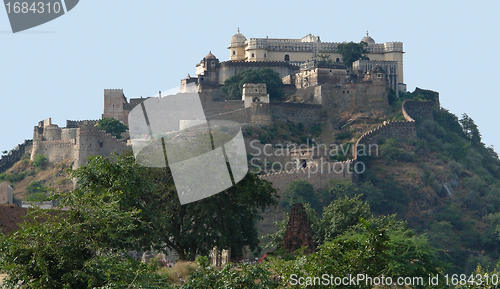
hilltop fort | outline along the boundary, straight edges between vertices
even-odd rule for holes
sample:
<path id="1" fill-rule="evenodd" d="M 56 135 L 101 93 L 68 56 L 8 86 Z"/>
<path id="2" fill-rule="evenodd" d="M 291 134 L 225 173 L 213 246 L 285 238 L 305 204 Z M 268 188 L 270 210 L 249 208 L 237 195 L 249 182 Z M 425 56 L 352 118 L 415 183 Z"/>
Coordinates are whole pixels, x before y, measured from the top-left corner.
<path id="1" fill-rule="evenodd" d="M 196 65 L 196 76 L 188 76 L 180 81 L 179 93 L 198 91 L 207 120 L 221 119 L 234 121 L 246 126 L 268 125 L 276 121 L 308 126 L 339 118 L 342 114 L 362 112 L 368 115 L 378 115 L 386 113 L 390 109 L 388 98 L 389 91 L 406 91 L 403 74 L 403 42 L 376 43 L 368 34 L 360 40 L 367 43 L 368 60 L 358 60 L 348 69 L 342 62 L 342 57 L 338 50 L 339 42 L 322 42 L 319 37 L 310 34 L 299 39 L 253 38 L 247 39 L 239 30 L 229 39 L 229 61 L 221 61 L 210 52 Z M 74 159 L 74 167 L 83 166 L 90 155 L 109 155 L 114 151 L 121 152 L 127 148 L 127 138 L 120 140 L 94 127 L 98 120 L 67 121 L 66 127 L 60 127 L 52 123 L 49 117 L 34 127 L 33 140 L 28 140 L 0 160 L 0 169 L 15 161 L 24 153 L 30 153 L 32 161 L 37 154 L 45 155 L 51 163 L 69 158 Z M 283 190 L 292 179 L 306 178 L 317 187 L 321 187 L 331 178 L 353 178 L 352 169 L 356 164 L 356 152 L 351 160 L 336 163 L 343 168 L 342 174 L 332 172 L 330 159 L 316 159 L 310 151 L 305 153 L 291 153 L 285 160 L 295 162 L 293 169 L 262 176 L 262 178 L 272 181 L 275 186 Z M 242 70 L 268 68 L 278 73 L 282 80 L 287 97 L 286 101 L 271 101 L 264 83 L 248 83 L 243 86 L 241 100 L 226 100 L 220 98 L 220 89 L 226 80 Z M 406 121 L 385 123 L 360 137 L 356 144 L 355 153 L 358 145 L 372 143 L 379 139 L 393 137 L 404 141 L 417 138 L 413 115 L 432 117 L 431 105 L 439 104 L 439 97 L 436 92 L 433 101 L 425 103 L 405 102 L 402 111 Z M 123 89 L 104 89 L 103 117 L 114 117 L 128 126 L 128 115 L 133 108 L 142 102 L 142 98 L 126 98 Z M 306 167 L 321 167 L 314 174 L 301 172 Z M 247 142 L 247 151 L 252 152 Z"/>

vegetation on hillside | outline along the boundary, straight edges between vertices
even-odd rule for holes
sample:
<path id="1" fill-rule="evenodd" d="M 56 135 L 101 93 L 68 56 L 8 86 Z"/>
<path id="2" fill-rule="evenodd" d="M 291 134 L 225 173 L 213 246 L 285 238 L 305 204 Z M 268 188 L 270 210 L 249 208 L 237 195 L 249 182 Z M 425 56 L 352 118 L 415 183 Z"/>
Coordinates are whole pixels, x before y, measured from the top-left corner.
<path id="1" fill-rule="evenodd" d="M 337 50 L 341 55 L 342 61 L 346 66 L 348 68 L 352 68 L 353 63 L 358 60 L 369 60 L 368 56 L 368 52 L 366 48 L 369 45 L 365 42 L 356 43 L 352 42 L 346 43 L 342 43 L 337 46 Z"/>
<path id="2" fill-rule="evenodd" d="M 284 96 L 283 84 L 280 75 L 269 68 L 264 68 L 262 69 L 250 69 L 242 71 L 225 80 L 224 83 L 220 90 L 227 96 L 227 99 L 236 100 L 241 100 L 243 87 L 244 83 L 266 83 L 267 91 L 270 97 L 270 101 L 281 101 Z"/>
<path id="3" fill-rule="evenodd" d="M 392 277 L 423 277 L 425 281 L 435 274 L 498 274 L 496 267 L 500 257 L 500 161 L 496 152 L 482 143 L 480 130 L 467 114 L 458 117 L 435 105 L 433 120 L 416 117 L 417 139 L 404 143 L 391 138 L 378 142 L 378 155 L 360 158 L 367 168 L 356 184 L 343 180 L 334 180 L 321 190 L 304 181 L 291 182 L 276 212 L 280 212 L 277 230 L 267 235 L 268 249 L 281 247 L 288 219 L 286 211 L 295 202 L 304 202 L 316 251 L 299 250 L 292 254 L 283 249 L 278 249 L 259 264 L 229 264 L 220 269 L 208 266 L 206 257 L 210 248 L 240 248 L 245 244 L 258 251 L 259 247 L 255 225 L 261 210 L 277 204 L 274 189 L 251 174 L 236 186 L 220 194 L 186 206 L 180 206 L 169 169 L 141 168 L 134 163 L 131 155 L 120 156 L 114 161 L 100 157 L 93 158 L 88 165 L 71 173 L 81 181 L 73 191 L 60 191 L 54 195 L 64 206 L 74 208 L 61 214 L 50 214 L 34 208 L 31 216 L 45 222 L 24 224 L 23 229 L 12 235 L 0 237 L 0 267 L 9 274 L 8 286 L 14 287 L 21 279 L 28 288 L 172 288 L 284 288 L 293 284 L 293 273 L 305 278 L 329 274 L 340 277 L 356 274 Z M 388 96 L 392 111 L 380 119 L 360 118 L 348 123 L 342 122 L 333 128 L 326 124 L 315 124 L 308 126 L 277 121 L 268 126 L 243 128 L 245 136 L 276 146 L 288 142 L 313 144 L 312 139 L 327 139 L 333 144 L 353 144 L 360 135 L 359 128 L 372 127 L 386 120 L 403 120 L 400 107 L 405 99 L 433 100 L 431 92 L 400 93 L 399 99 L 392 90 Z M 62 175 L 65 165 L 51 164 L 38 155 L 33 163 L 26 158 L 0 176 L 0 181 L 6 180 L 18 187 L 24 186 L 27 198 L 44 199 L 56 179 L 42 174 Z M 160 249 L 165 246 L 176 251 L 181 259 L 194 260 L 198 253 L 197 266 L 189 266 L 182 274 L 174 270 L 158 269 L 158 263 L 142 264 L 126 255 L 127 250 L 148 249 L 152 246 Z M 488 288 L 463 283 L 452 288 Z M 351 156 L 347 153 L 331 159 L 343 160 Z M 339 286 L 339 288 L 365 288 L 358 286 Z"/>
<path id="4" fill-rule="evenodd" d="M 63 207 L 71 209 L 57 215 L 33 208 L 29 218 L 44 221 L 40 223 L 25 223 L 17 233 L 7 236 L 0 236 L 0 263 L 8 275 L 8 284 L 14 285 L 21 281 L 31 288 L 72 288 L 117 287 L 132 284 L 138 288 L 151 288 L 160 277 L 151 275 L 149 271 L 126 254 L 131 250 L 147 250 L 152 247 L 162 250 L 169 248 L 176 251 L 180 260 L 194 260 L 196 255 L 206 256 L 213 247 L 224 248 L 242 248 L 247 245 L 252 250 L 258 250 L 258 235 L 254 225 L 261 211 L 276 204 L 275 191 L 268 183 L 249 173 L 239 184 L 209 198 L 181 206 L 168 168 L 145 168 L 136 164 L 133 156 L 127 154 L 118 157 L 114 160 L 102 157 L 91 157 L 87 165 L 71 172 L 70 177 L 79 179 L 76 188 L 70 192 L 54 194 L 53 199 L 57 199 Z M 232 249 L 236 256 L 242 252 Z"/>
<path id="5" fill-rule="evenodd" d="M 100 119 L 96 125 L 95 125 L 99 130 L 103 130 L 113 135 L 118 139 L 122 138 L 121 137 L 121 134 L 127 131 L 128 127 L 115 118 L 109 117 L 105 117 L 101 119 Z"/>

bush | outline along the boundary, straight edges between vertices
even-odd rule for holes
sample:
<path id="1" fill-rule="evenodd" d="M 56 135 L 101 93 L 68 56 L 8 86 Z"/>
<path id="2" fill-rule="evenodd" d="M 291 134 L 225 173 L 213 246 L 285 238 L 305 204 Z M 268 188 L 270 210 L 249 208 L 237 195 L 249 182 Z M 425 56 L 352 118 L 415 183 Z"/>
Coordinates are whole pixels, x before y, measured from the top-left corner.
<path id="1" fill-rule="evenodd" d="M 39 193 L 34 193 L 27 196 L 25 200 L 25 201 L 30 202 L 42 202 L 46 200 L 47 198 L 47 194 L 44 192 L 37 192 Z"/>
<path id="2" fill-rule="evenodd" d="M 415 154 L 413 153 L 406 152 L 404 149 L 400 148 L 401 146 L 398 140 L 394 139 L 386 139 L 383 144 L 379 147 L 381 155 L 385 157 L 388 160 L 395 160 L 399 161 L 410 162 L 415 161 Z"/>
<path id="3" fill-rule="evenodd" d="M 113 135 L 118 139 L 122 138 L 121 137 L 121 134 L 127 131 L 128 127 L 115 118 L 110 117 L 106 117 L 100 120 L 99 120 L 97 124 L 95 125 L 99 130 L 103 130 Z"/>
<path id="4" fill-rule="evenodd" d="M 43 182 L 39 181 L 32 181 L 26 188 L 26 193 L 29 194 L 33 194 L 46 191 L 46 189 L 43 185 Z"/>
<path id="5" fill-rule="evenodd" d="M 45 164 L 47 162 L 47 158 L 44 156 L 40 154 L 37 154 L 34 159 L 33 164 L 34 167 L 38 168 L 42 168 Z"/>
<path id="6" fill-rule="evenodd" d="M 342 131 L 336 134 L 336 138 L 337 140 L 341 140 L 349 138 L 353 137 L 352 136 L 352 135 L 350 131 Z"/>

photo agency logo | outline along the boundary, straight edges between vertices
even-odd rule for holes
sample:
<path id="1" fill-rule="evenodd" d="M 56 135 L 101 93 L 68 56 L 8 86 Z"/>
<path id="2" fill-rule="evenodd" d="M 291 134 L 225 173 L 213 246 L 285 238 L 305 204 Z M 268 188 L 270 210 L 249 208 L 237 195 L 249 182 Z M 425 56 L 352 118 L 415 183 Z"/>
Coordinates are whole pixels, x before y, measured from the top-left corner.
<path id="1" fill-rule="evenodd" d="M 193 87 L 190 92 L 180 93 L 163 97 L 159 96 L 145 99 L 131 111 L 128 118 L 130 135 L 134 154 L 137 164 L 148 167 L 170 167 L 181 205 L 197 201 L 214 195 L 234 185 L 244 178 L 248 171 L 246 149 L 240 125 L 234 122 L 225 120 L 207 120 L 198 94 Z"/>
<path id="2" fill-rule="evenodd" d="M 78 4 L 79 0 L 39 0 L 33 1 L 35 0 L 16 1 L 4 0 L 5 7 L 13 33 L 23 31 L 51 21 L 63 15 L 71 10 Z"/>

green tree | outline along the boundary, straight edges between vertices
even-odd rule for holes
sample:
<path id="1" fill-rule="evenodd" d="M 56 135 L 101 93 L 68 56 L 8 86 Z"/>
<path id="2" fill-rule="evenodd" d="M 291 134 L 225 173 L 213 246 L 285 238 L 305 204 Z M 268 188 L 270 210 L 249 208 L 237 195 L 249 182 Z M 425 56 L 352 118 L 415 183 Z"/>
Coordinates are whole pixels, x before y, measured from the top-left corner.
<path id="1" fill-rule="evenodd" d="M 360 200 L 360 196 L 356 196 L 352 198 L 346 197 L 339 198 L 334 201 L 327 207 L 323 211 L 322 217 L 319 221 L 317 230 L 314 234 L 317 245 L 323 244 L 325 242 L 331 240 L 345 232 L 351 227 L 359 223 L 360 218 L 367 219 L 371 217 L 371 212 L 368 203 Z"/>
<path id="2" fill-rule="evenodd" d="M 481 143 L 481 135 L 478 128 L 473 119 L 469 117 L 466 113 L 464 113 L 459 121 L 462 127 L 464 133 L 467 138 L 478 144 Z"/>
<path id="3" fill-rule="evenodd" d="M 333 240 L 337 236 L 346 232 L 351 227 L 359 223 L 359 218 L 371 218 L 371 212 L 368 203 L 361 201 L 359 195 L 352 198 L 345 196 L 332 201 L 324 210 L 321 218 L 318 218 L 317 213 L 308 203 L 304 204 L 309 223 L 311 227 L 311 231 L 316 248 L 327 241 Z M 274 224 L 278 227 L 277 232 L 262 237 L 271 239 L 266 247 L 280 247 L 284 238 L 289 217 L 289 213 L 285 212 L 282 220 Z"/>
<path id="4" fill-rule="evenodd" d="M 368 44 L 364 42 L 356 43 L 352 42 L 339 44 L 337 47 L 338 52 L 341 54 L 342 61 L 346 66 L 347 68 L 352 69 L 352 65 L 355 61 L 360 60 L 369 60 L 368 55 L 367 57 L 368 52 L 366 48 Z"/>
<path id="5" fill-rule="evenodd" d="M 103 130 L 114 135 L 118 139 L 120 139 L 123 132 L 127 131 L 128 127 L 115 118 L 109 117 L 105 117 L 101 119 L 100 119 L 96 125 L 95 125 L 99 130 Z"/>
<path id="6" fill-rule="evenodd" d="M 352 226 L 333 239 L 326 242 L 317 248 L 317 252 L 306 256 L 297 256 L 295 260 L 290 261 L 276 260 L 271 260 L 272 268 L 282 277 L 285 284 L 290 284 L 292 273 L 305 278 L 310 277 L 312 278 L 326 274 L 341 278 L 359 274 L 366 276 L 379 276 L 391 277 L 395 282 L 397 277 L 424 277 L 424 281 L 429 274 L 434 275 L 442 271 L 443 264 L 437 261 L 435 251 L 425 236 L 416 236 L 413 231 L 409 229 L 406 222 L 396 220 L 395 215 L 367 219 L 359 218 L 358 223 Z M 339 288 L 372 288 L 373 286 L 364 282 L 358 284 L 337 286 Z M 305 284 L 297 288 L 324 288 L 326 284 L 320 285 Z"/>
<path id="7" fill-rule="evenodd" d="M 137 261 L 127 255 L 126 251 L 137 248 L 135 238 L 138 232 L 138 227 L 141 223 L 139 209 L 126 209 L 122 206 L 126 199 L 123 191 L 113 190 L 87 191 L 79 188 L 74 191 L 56 196 L 65 205 L 73 209 L 63 212 L 50 212 L 36 208 L 31 208 L 28 215 L 32 222 L 25 222 L 18 231 L 8 236 L 0 235 L 0 266 L 9 275 L 5 285 L 13 288 L 20 282 L 27 288 L 92 288 L 105 286 L 116 287 L 131 286 L 128 288 L 154 283 L 162 279 Z"/>
<path id="8" fill-rule="evenodd" d="M 195 273 L 189 276 L 186 282 L 181 288 L 186 289 L 224 288 L 245 289 L 267 289 L 278 288 L 278 282 L 274 280 L 273 281 L 271 269 L 268 264 L 254 264 L 250 265 L 246 264 L 238 264 L 237 266 L 230 263 L 227 264 L 220 270 L 213 267 L 199 267 Z"/>
<path id="9" fill-rule="evenodd" d="M 264 68 L 262 69 L 250 69 L 240 72 L 225 80 L 224 84 L 221 88 L 222 92 L 227 95 L 228 99 L 236 100 L 241 99 L 243 86 L 246 83 L 266 83 L 267 91 L 270 96 L 270 101 L 279 101 L 283 100 L 284 95 L 283 84 L 279 73 L 275 72 L 269 68 Z"/>
<path id="10" fill-rule="evenodd" d="M 313 209 L 317 210 L 321 210 L 319 199 L 315 191 L 313 185 L 304 180 L 297 180 L 289 183 L 283 195 L 283 200 L 281 204 L 284 206 L 286 211 L 290 210 L 294 203 L 306 203 L 310 204 Z"/>
<path id="11" fill-rule="evenodd" d="M 175 250 L 180 260 L 194 260 L 196 254 L 205 255 L 215 246 L 219 248 L 231 248 L 236 255 L 239 249 L 247 245 L 253 250 L 258 249 L 258 235 L 255 226 L 255 222 L 260 219 L 260 212 L 267 207 L 276 205 L 276 190 L 272 188 L 270 183 L 260 180 L 257 176 L 250 174 L 234 186 L 214 196 L 192 203 L 181 205 L 172 179 L 172 175 L 169 168 L 147 168 L 139 166 L 131 155 L 125 155 L 118 158 L 117 162 L 101 157 L 93 157 L 86 166 L 79 169 L 74 174 L 79 180 L 79 189 L 92 192 L 122 191 L 124 196 L 121 207 L 140 210 L 140 224 L 136 224 L 139 230 L 134 237 L 141 245 L 148 248 L 152 243 L 159 250 L 168 248 Z"/>

